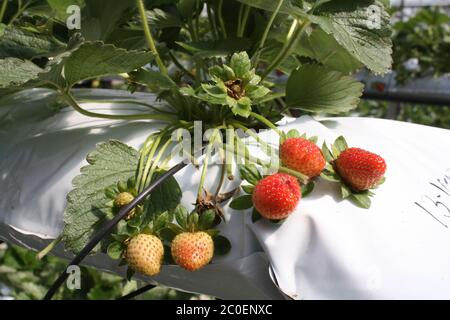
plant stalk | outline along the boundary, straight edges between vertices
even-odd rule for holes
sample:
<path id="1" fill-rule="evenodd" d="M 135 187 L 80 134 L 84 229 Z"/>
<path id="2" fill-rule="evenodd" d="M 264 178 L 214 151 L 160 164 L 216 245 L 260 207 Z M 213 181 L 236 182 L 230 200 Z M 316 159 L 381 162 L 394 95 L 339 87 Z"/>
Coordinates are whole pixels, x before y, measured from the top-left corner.
<path id="1" fill-rule="evenodd" d="M 147 42 L 153 54 L 155 54 L 155 59 L 158 66 L 162 74 L 168 76 L 168 72 L 158 53 L 154 40 L 151 33 L 150 27 L 148 23 L 145 11 L 145 8 L 143 0 L 136 0 L 139 9 L 142 25 Z"/>
<path id="2" fill-rule="evenodd" d="M 3 0 L 2 3 L 2 5 L 0 11 L 0 23 L 4 22 L 3 21 L 3 20 L 6 10 L 8 2 L 8 0 Z"/>

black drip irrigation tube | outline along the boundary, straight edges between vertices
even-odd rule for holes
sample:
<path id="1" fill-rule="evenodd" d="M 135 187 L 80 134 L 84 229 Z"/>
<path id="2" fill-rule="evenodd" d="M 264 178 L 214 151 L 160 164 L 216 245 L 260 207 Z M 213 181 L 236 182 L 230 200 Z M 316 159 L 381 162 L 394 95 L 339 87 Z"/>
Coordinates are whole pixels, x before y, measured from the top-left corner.
<path id="1" fill-rule="evenodd" d="M 118 222 L 125 218 L 127 214 L 149 196 L 151 192 L 167 179 L 185 167 L 188 163 L 184 161 L 176 165 L 159 177 L 138 195 L 136 197 L 133 201 L 126 206 L 122 208 L 114 218 L 105 223 L 80 252 L 69 264 L 56 280 L 48 291 L 43 299 L 46 300 L 51 300 L 55 293 L 69 276 L 67 270 L 69 266 L 79 265 L 83 260 L 92 250 L 105 236 L 109 235 Z M 122 297 L 124 299 L 131 298 L 145 291 L 151 289 L 150 285 L 138 290 L 126 296 Z M 144 291 L 140 290 L 146 288 Z"/>

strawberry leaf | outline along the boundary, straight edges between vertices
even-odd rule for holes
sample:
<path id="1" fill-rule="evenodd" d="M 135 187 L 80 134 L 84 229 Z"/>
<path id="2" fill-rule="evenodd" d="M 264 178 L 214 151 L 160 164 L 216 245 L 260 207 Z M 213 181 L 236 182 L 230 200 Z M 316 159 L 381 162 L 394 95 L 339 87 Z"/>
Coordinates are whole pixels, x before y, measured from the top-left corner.
<path id="1" fill-rule="evenodd" d="M 105 204 L 111 201 L 105 194 L 105 189 L 116 185 L 118 181 L 125 181 L 134 175 L 139 161 L 139 153 L 134 149 L 116 140 L 111 141 L 98 144 L 95 150 L 87 156 L 88 165 L 81 169 L 81 174 L 74 178 L 73 183 L 74 188 L 67 196 L 67 204 L 64 216 L 64 221 L 63 240 L 67 250 L 77 253 L 83 248 L 101 225 L 110 218 L 109 214 L 110 208 Z M 93 251 L 98 251 L 99 245 Z"/>
<path id="2" fill-rule="evenodd" d="M 370 208 L 371 202 L 371 201 L 368 195 L 364 193 L 352 193 L 351 197 L 350 198 L 352 201 L 354 203 L 359 207 L 366 209 Z"/>
<path id="3" fill-rule="evenodd" d="M 254 223 L 261 219 L 262 217 L 260 213 L 255 209 L 253 209 L 252 214 L 252 222 Z"/>
<path id="4" fill-rule="evenodd" d="M 334 160 L 333 156 L 331 152 L 327 146 L 325 142 L 324 142 L 322 146 L 322 152 L 327 162 L 330 162 Z"/>
<path id="5" fill-rule="evenodd" d="M 240 165 L 239 168 L 240 176 L 242 180 L 246 180 L 248 182 L 253 185 L 256 185 L 258 181 L 262 179 L 262 177 L 255 164 L 248 164 L 246 165 Z"/>
<path id="6" fill-rule="evenodd" d="M 219 235 L 213 239 L 214 243 L 214 250 L 215 254 L 220 255 L 224 255 L 228 253 L 231 249 L 231 243 L 226 237 Z"/>
<path id="7" fill-rule="evenodd" d="M 315 183 L 311 181 L 304 185 L 302 187 L 302 198 L 304 198 L 308 196 L 314 189 Z"/>
<path id="8" fill-rule="evenodd" d="M 336 173 L 328 171 L 323 171 L 320 175 L 320 177 L 328 181 L 333 182 L 341 182 L 341 180 L 340 178 Z"/>
<path id="9" fill-rule="evenodd" d="M 188 212 L 186 208 L 184 206 L 180 205 L 179 204 L 175 210 L 174 209 L 175 218 L 178 224 L 184 229 L 188 228 L 187 227 Z"/>
<path id="10" fill-rule="evenodd" d="M 175 231 L 168 227 L 167 227 L 160 229 L 158 233 L 161 238 L 166 241 L 170 243 L 174 239 L 177 234 Z"/>
<path id="11" fill-rule="evenodd" d="M 229 207 L 235 210 L 244 210 L 249 209 L 253 207 L 252 196 L 250 195 L 246 195 L 233 199 L 234 200 L 230 203 Z"/>
<path id="12" fill-rule="evenodd" d="M 206 210 L 200 214 L 199 219 L 198 226 L 200 230 L 206 230 L 210 228 L 211 228 L 216 217 L 216 215 L 214 211 L 212 210 Z"/>
<path id="13" fill-rule="evenodd" d="M 341 187 L 341 194 L 343 199 L 345 199 L 351 196 L 352 195 L 352 191 L 344 184 L 342 182 Z"/>
<path id="14" fill-rule="evenodd" d="M 254 189 L 254 186 L 252 185 L 245 185 L 240 187 L 243 189 L 244 193 L 245 192 L 248 194 L 252 194 Z"/>
<path id="15" fill-rule="evenodd" d="M 121 258 L 124 250 L 123 244 L 119 242 L 115 241 L 108 245 L 107 252 L 108 256 L 115 260 L 117 260 Z"/>
<path id="16" fill-rule="evenodd" d="M 155 233 L 162 229 L 170 222 L 169 219 L 169 214 L 168 212 L 164 212 L 158 216 L 154 222 L 153 226 L 153 230 Z"/>
<path id="17" fill-rule="evenodd" d="M 348 149 L 348 145 L 344 137 L 343 136 L 339 136 L 335 141 L 333 144 L 333 145 L 337 152 L 337 154 L 335 157 L 337 158 L 340 154 L 341 153 L 347 149 Z"/>

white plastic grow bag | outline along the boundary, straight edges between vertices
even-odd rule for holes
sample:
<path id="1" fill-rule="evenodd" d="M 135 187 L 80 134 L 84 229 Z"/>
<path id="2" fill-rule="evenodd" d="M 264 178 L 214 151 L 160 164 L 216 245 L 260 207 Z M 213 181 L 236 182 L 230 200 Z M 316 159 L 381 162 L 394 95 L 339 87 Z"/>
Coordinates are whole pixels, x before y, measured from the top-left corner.
<path id="1" fill-rule="evenodd" d="M 218 259 L 199 272 L 191 273 L 174 266 L 165 266 L 160 276 L 147 280 L 188 291 L 204 293 L 227 299 L 275 299 L 283 297 L 273 282 L 287 295 L 293 298 L 316 299 L 347 298 L 362 299 L 433 298 L 450 298 L 450 150 L 450 131 L 394 121 L 354 118 L 336 118 L 321 122 L 306 117 L 298 119 L 284 119 L 281 129 L 295 128 L 331 141 L 343 133 L 351 145 L 368 149 L 383 155 L 388 164 L 387 179 L 384 185 L 377 191 L 370 210 L 359 209 L 346 201 L 339 201 L 337 185 L 319 181 L 312 195 L 302 200 L 295 213 L 281 227 L 261 220 L 252 225 L 250 215 L 224 208 L 227 222 L 221 225 L 222 233 L 231 240 L 233 247 L 231 253 Z M 87 118 L 68 108 L 58 111 L 48 108 L 52 97 L 46 90 L 34 90 L 17 94 L 0 101 L 0 237 L 7 241 L 38 250 L 61 232 L 66 193 L 71 190 L 71 181 L 85 163 L 85 156 L 94 148 L 96 143 L 110 139 L 118 139 L 138 148 L 148 134 L 162 126 L 155 122 L 125 122 Z M 188 206 L 193 203 L 199 175 L 197 170 L 189 166 L 175 176 L 183 189 L 183 204 Z M 85 264 L 124 275 L 125 269 L 117 267 L 117 262 L 109 259 L 105 254 L 87 257 Z M 85 105 L 88 109 L 122 113 L 148 110 L 134 105 L 117 107 L 107 104 Z M 109 99 L 124 97 L 122 92 L 101 91 L 84 91 L 78 95 Z M 65 258 L 71 257 L 59 246 L 54 253 Z M 137 94 L 131 97 L 152 101 L 152 95 Z M 214 185 L 213 172 L 219 168 L 211 167 L 210 185 Z M 267 132 L 260 135 L 267 138 L 272 133 Z M 228 188 L 235 186 L 237 182 L 229 182 Z"/>

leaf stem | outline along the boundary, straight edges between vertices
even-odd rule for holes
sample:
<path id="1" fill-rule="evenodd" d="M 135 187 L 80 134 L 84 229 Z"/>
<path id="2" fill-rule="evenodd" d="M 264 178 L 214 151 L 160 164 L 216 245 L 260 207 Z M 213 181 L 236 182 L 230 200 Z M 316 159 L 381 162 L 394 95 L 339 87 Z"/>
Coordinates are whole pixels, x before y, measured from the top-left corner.
<path id="1" fill-rule="evenodd" d="M 219 0 L 218 4 L 218 8 L 217 13 L 221 29 L 222 29 L 222 33 L 224 38 L 227 38 L 227 33 L 223 17 L 222 13 L 223 5 L 223 0 Z"/>
<path id="2" fill-rule="evenodd" d="M 246 6 L 245 4 L 244 13 L 243 11 L 242 21 L 240 21 L 239 29 L 238 32 L 237 36 L 239 37 L 243 37 L 247 24 L 248 19 L 250 11 L 250 6 Z"/>
<path id="3" fill-rule="evenodd" d="M 219 36 L 215 19 L 214 18 L 211 7 L 209 3 L 206 4 L 207 8 L 207 13 L 210 26 L 213 37 L 216 40 L 218 40 Z"/>
<path id="4" fill-rule="evenodd" d="M 292 49 L 297 42 L 299 38 L 303 33 L 306 29 L 306 28 L 310 23 L 309 21 L 305 21 L 299 28 L 298 25 L 299 24 L 298 20 L 294 20 L 290 34 L 287 41 L 277 56 L 265 71 L 263 75 L 262 74 L 262 79 L 264 79 L 283 62 L 286 57 L 290 54 Z"/>
<path id="5" fill-rule="evenodd" d="M 209 140 L 209 143 L 206 150 L 205 154 L 205 158 L 204 158 L 202 171 L 199 184 L 197 196 L 197 199 L 201 198 L 202 193 L 207 171 L 209 160 L 214 142 L 219 131 L 220 130 L 216 128 Z"/>
<path id="6" fill-rule="evenodd" d="M 275 10 L 272 14 L 267 25 L 262 37 L 254 58 L 254 66 L 256 67 L 258 63 L 261 51 L 264 46 L 271 28 L 276 17 L 284 1 L 285 0 L 279 0 L 277 6 Z"/>
<path id="7" fill-rule="evenodd" d="M 145 106 L 157 112 L 176 115 L 175 114 L 177 113 L 174 112 L 163 110 L 156 107 L 150 104 L 143 102 L 135 100 L 113 100 L 115 99 L 109 100 L 97 100 L 83 99 L 79 99 L 80 104 L 81 103 L 106 103 L 127 104 L 131 104 Z"/>
<path id="8" fill-rule="evenodd" d="M 274 148 L 272 147 L 267 143 L 257 134 L 247 127 L 242 125 L 241 124 L 232 122 L 233 123 L 231 123 L 234 127 L 239 128 L 245 131 L 245 133 L 252 137 L 266 149 L 265 152 L 265 153 L 269 154 L 269 149 L 274 150 Z"/>
<path id="9" fill-rule="evenodd" d="M 145 36 L 148 44 L 155 57 L 156 62 L 162 74 L 168 76 L 168 72 L 159 55 L 158 51 L 157 51 L 155 43 L 151 33 L 150 27 L 148 23 L 145 11 L 145 8 L 143 0 L 136 0 L 139 9 L 141 21 Z"/>
<path id="10" fill-rule="evenodd" d="M 62 240 L 62 234 L 61 234 L 42 250 L 36 254 L 38 255 L 35 257 L 39 260 L 41 260 L 58 245 Z"/>
<path id="11" fill-rule="evenodd" d="M 3 0 L 2 3 L 2 5 L 0 11 L 0 23 L 2 23 L 4 17 L 4 13 L 5 14 L 8 2 L 8 0 Z"/>
<path id="12" fill-rule="evenodd" d="M 251 112 L 250 115 L 251 116 L 258 120 L 260 122 L 264 124 L 269 128 L 272 129 L 281 136 L 282 134 L 283 133 L 279 130 L 277 126 L 267 119 L 261 115 L 254 112 Z"/>
<path id="13" fill-rule="evenodd" d="M 76 111 L 86 116 L 90 117 L 106 119 L 117 120 L 147 120 L 151 119 L 155 120 L 172 121 L 177 120 L 176 116 L 165 114 L 142 114 L 122 115 L 102 114 L 88 111 L 82 108 L 77 102 L 70 92 L 66 91 L 61 93 L 63 97 Z"/>

